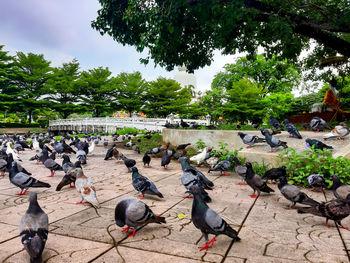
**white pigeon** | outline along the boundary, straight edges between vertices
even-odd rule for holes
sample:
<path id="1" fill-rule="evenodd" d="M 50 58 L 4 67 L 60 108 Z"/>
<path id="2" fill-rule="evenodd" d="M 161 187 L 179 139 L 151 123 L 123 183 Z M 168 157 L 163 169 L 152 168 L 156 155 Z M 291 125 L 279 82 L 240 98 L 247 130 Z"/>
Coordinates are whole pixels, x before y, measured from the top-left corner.
<path id="1" fill-rule="evenodd" d="M 6 150 L 6 154 L 10 154 L 11 153 L 13 157 L 14 160 L 23 161 L 18 157 L 20 156 L 16 153 L 15 152 L 11 147 L 11 143 L 9 142 L 7 142 L 6 145 L 7 146 Z"/>
<path id="2" fill-rule="evenodd" d="M 92 141 L 90 146 L 88 147 L 88 151 L 89 155 L 91 155 L 95 148 L 95 143 L 96 142 Z"/>
<path id="3" fill-rule="evenodd" d="M 191 157 L 190 160 L 190 161 L 194 161 L 197 162 L 197 166 L 198 165 L 204 161 L 206 157 L 208 148 L 209 147 L 205 147 L 202 152 L 196 155 Z"/>
<path id="4" fill-rule="evenodd" d="M 324 135 L 324 139 L 327 140 L 327 139 L 331 139 L 335 138 L 344 139 L 345 136 L 349 134 L 350 130 L 350 128 L 346 126 L 347 125 L 343 122 L 341 122 L 330 132 Z"/>
<path id="5" fill-rule="evenodd" d="M 77 178 L 75 182 L 76 189 L 81 196 L 81 201 L 76 204 L 80 204 L 84 201 L 88 202 L 89 203 L 96 208 L 99 208 L 100 206 L 96 196 L 96 190 L 90 178 L 86 177 L 83 172 L 81 168 L 76 168 L 76 176 Z"/>
<path id="6" fill-rule="evenodd" d="M 39 144 L 39 143 L 36 137 L 34 137 L 32 141 L 32 145 L 34 150 L 39 151 L 41 150 Z"/>

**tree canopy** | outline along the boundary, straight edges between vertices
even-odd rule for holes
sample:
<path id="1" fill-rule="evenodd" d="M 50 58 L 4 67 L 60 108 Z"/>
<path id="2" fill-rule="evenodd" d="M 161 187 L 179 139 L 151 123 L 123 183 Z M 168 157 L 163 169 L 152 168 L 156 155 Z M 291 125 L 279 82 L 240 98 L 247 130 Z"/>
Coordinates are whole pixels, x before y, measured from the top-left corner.
<path id="1" fill-rule="evenodd" d="M 290 92 L 293 88 L 299 86 L 301 78 L 300 69 L 292 64 L 287 62 L 287 60 L 279 60 L 274 56 L 270 59 L 265 59 L 261 54 L 252 59 L 249 59 L 245 57 L 240 58 L 236 63 L 224 65 L 225 72 L 222 72 L 216 75 L 212 83 L 213 88 L 214 87 L 222 86 L 228 89 L 232 87 L 233 83 L 246 78 L 252 81 L 260 89 L 262 93 L 281 92 Z"/>
<path id="2" fill-rule="evenodd" d="M 136 50 L 141 52 L 147 49 L 150 54 L 142 60 L 145 64 L 152 58 L 157 65 L 165 66 L 169 71 L 177 65 L 185 65 L 190 71 L 210 64 L 213 57 L 214 50 L 219 49 L 225 54 L 234 54 L 238 52 L 246 52 L 250 55 L 255 55 L 259 46 L 263 47 L 267 57 L 274 55 L 296 61 L 301 52 L 310 48 L 310 39 L 317 43 L 314 52 L 309 53 L 308 65 L 319 66 L 319 58 L 339 54 L 350 58 L 350 5 L 348 0 L 321 0 L 309 1 L 297 0 L 293 1 L 283 0 L 193 0 L 184 1 L 168 0 L 163 1 L 117 0 L 99 0 L 102 7 L 98 12 L 98 16 L 92 23 L 92 27 L 102 34 L 108 34 L 119 43 L 135 46 Z"/>

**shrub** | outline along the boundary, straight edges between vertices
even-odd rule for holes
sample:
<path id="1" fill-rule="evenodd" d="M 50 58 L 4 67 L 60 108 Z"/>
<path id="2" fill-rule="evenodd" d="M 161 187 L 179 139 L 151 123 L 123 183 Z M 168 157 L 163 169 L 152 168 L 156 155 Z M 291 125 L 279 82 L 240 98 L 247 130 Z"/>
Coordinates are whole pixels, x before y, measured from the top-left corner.
<path id="1" fill-rule="evenodd" d="M 148 139 L 143 135 L 135 137 L 132 140 L 132 142 L 138 145 L 140 149 L 141 152 L 145 152 L 150 149 L 158 147 L 162 144 L 162 135 L 160 134 L 152 134 L 150 139 Z M 139 144 L 137 141 L 138 138 L 141 138 L 141 142 Z"/>
<path id="2" fill-rule="evenodd" d="M 312 150 L 305 150 L 301 153 L 297 153 L 295 149 L 291 148 L 287 148 L 283 153 L 280 153 L 278 157 L 282 160 L 282 165 L 285 165 L 287 169 L 287 173 L 291 182 L 294 183 L 308 185 L 307 181 L 307 177 L 312 174 L 323 174 L 327 183 L 332 184 L 332 182 L 328 179 L 331 175 L 335 174 L 345 183 L 350 183 L 350 160 L 340 156 L 334 159 L 331 151 L 325 150 L 315 150 L 313 147 Z"/>
<path id="3" fill-rule="evenodd" d="M 124 135 L 130 133 L 140 133 L 141 131 L 135 128 L 129 128 L 127 127 L 116 131 L 116 133 L 120 135 Z"/>
<path id="4" fill-rule="evenodd" d="M 197 148 L 197 149 L 201 150 L 199 149 L 204 149 L 206 146 L 205 142 L 201 139 L 200 139 L 195 143 Z"/>

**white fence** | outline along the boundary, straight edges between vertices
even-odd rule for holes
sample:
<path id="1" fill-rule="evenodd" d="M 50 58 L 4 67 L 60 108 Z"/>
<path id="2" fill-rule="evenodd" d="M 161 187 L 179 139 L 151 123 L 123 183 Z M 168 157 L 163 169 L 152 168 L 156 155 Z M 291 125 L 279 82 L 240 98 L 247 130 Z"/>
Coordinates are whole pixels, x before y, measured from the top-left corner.
<path id="1" fill-rule="evenodd" d="M 140 129 L 141 130 L 158 131 L 162 131 L 167 121 L 172 124 L 179 123 L 182 121 L 179 119 L 167 118 L 169 119 L 151 118 L 123 118 L 101 117 L 99 118 L 82 118 L 68 119 L 50 120 L 49 125 L 49 129 L 52 131 L 65 131 L 88 132 L 114 132 L 118 129 L 127 127 Z M 190 123 L 194 122 L 199 125 L 210 125 L 210 119 L 208 118 L 204 120 L 184 119 L 185 122 Z"/>

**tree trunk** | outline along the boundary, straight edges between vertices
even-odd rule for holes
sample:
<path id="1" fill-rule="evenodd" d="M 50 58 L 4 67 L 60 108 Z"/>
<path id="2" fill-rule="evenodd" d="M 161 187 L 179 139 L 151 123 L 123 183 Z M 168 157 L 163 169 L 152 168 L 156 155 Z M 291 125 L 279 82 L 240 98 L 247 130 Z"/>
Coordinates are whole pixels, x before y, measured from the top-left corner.
<path id="1" fill-rule="evenodd" d="M 32 122 L 32 111 L 30 111 L 32 110 L 28 111 L 29 119 L 29 124 L 33 123 Z"/>

